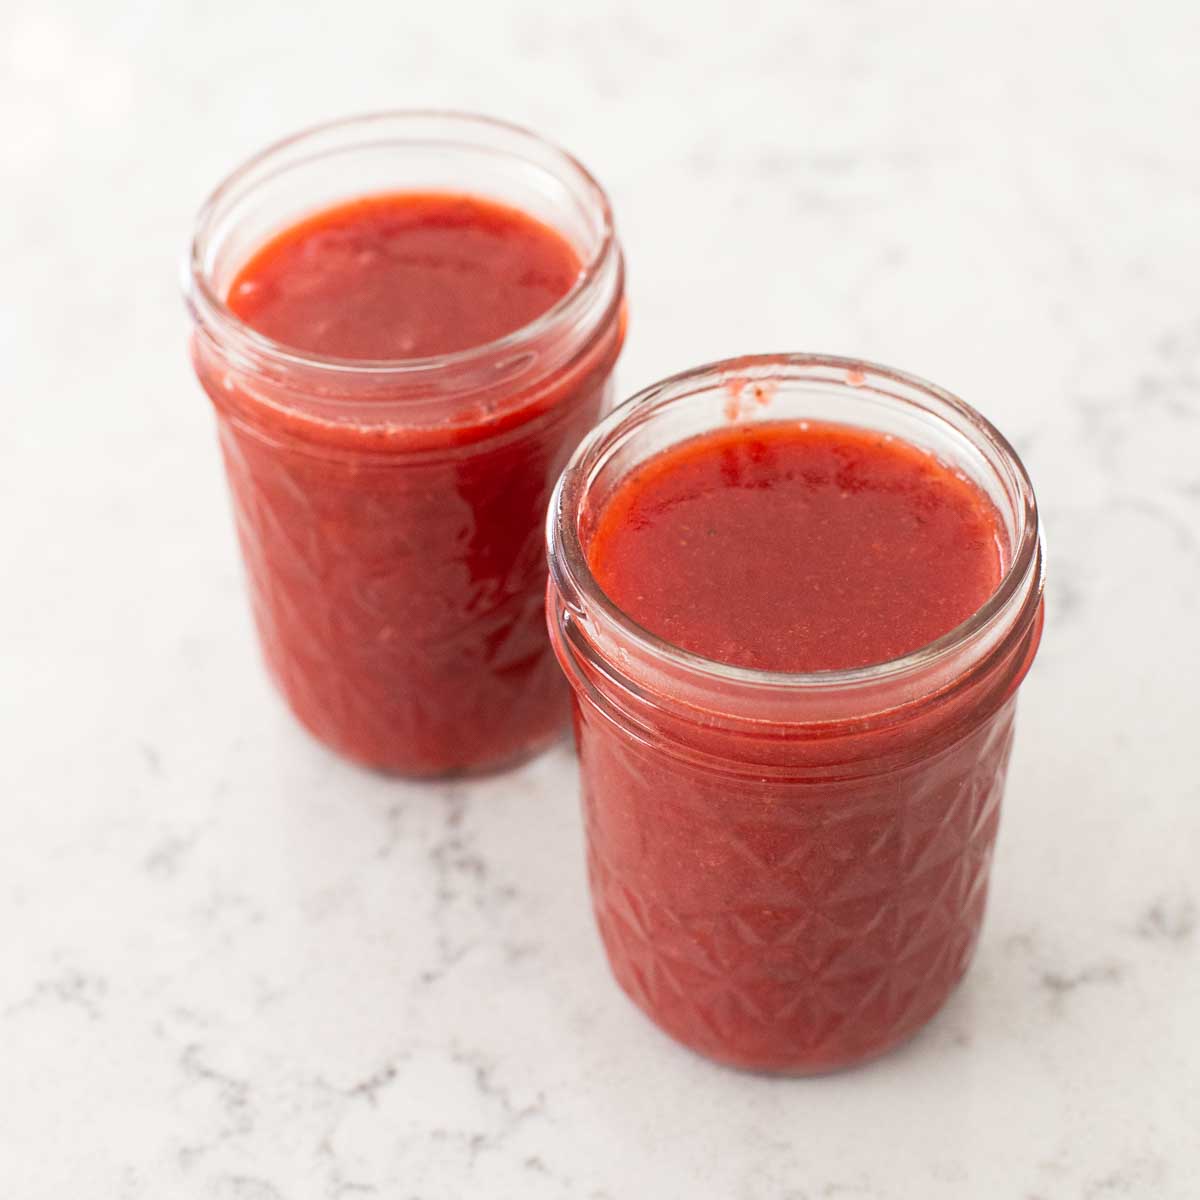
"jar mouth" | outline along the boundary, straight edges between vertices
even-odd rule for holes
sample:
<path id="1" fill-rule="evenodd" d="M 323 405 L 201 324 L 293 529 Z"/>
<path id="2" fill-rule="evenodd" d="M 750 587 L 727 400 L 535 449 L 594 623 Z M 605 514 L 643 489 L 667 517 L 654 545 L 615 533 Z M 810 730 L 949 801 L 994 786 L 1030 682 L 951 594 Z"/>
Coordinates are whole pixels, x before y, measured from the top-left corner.
<path id="1" fill-rule="evenodd" d="M 569 617 L 582 628 L 589 642 L 614 640 L 623 647 L 618 658 L 627 662 L 631 653 L 673 666 L 697 681 L 730 684 L 776 694 L 823 693 L 896 683 L 909 676 L 925 676 L 977 644 L 985 655 L 1026 609 L 1035 613 L 1042 591 L 1043 554 L 1036 499 L 1027 473 L 1013 446 L 988 420 L 953 394 L 917 376 L 864 360 L 823 354 L 783 353 L 744 356 L 701 365 L 656 382 L 618 406 L 584 438 L 557 483 L 546 519 L 551 578 Z M 859 667 L 792 673 L 733 665 L 692 652 L 662 638 L 641 625 L 609 598 L 592 573 L 579 524 L 598 471 L 625 439 L 667 407 L 712 391 L 733 389 L 735 397 L 748 386 L 760 388 L 817 381 L 829 390 L 872 391 L 885 400 L 918 405 L 927 416 L 955 427 L 999 474 L 1005 495 L 997 505 L 1009 528 L 1002 578 L 987 600 L 970 616 L 937 639 L 896 658 Z"/>
<path id="2" fill-rule="evenodd" d="M 275 142 L 242 163 L 215 188 L 199 210 L 184 265 L 183 291 L 196 323 L 218 330 L 221 340 L 252 359 L 283 367 L 331 372 L 368 381 L 382 377 L 408 377 L 476 368 L 520 353 L 585 317 L 597 289 L 620 256 L 609 198 L 593 175 L 569 152 L 521 125 L 471 112 L 434 109 L 404 109 L 359 114 L 314 125 Z M 576 197 L 592 208 L 600 231 L 569 291 L 535 319 L 500 338 L 441 355 L 379 359 L 343 358 L 311 353 L 256 331 L 233 312 L 212 277 L 214 239 L 226 211 L 260 186 L 295 168 L 356 149 L 379 148 L 388 144 L 487 150 L 491 155 L 509 157 L 533 170 L 556 170 Z M 507 144 L 499 149 L 487 146 L 488 139 L 500 138 Z M 546 159 L 545 167 L 532 160 L 535 151 Z M 339 140 L 357 134 L 362 136 L 351 141 Z"/>

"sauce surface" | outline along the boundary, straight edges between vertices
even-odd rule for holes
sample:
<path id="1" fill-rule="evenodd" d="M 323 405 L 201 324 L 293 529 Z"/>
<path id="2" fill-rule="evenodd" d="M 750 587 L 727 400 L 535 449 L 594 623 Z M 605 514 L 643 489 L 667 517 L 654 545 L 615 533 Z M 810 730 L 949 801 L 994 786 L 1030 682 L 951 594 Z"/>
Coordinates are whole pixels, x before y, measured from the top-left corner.
<path id="1" fill-rule="evenodd" d="M 483 345 L 520 329 L 547 311 L 570 290 L 582 270 L 577 252 L 561 235 L 525 213 L 481 198 L 444 193 L 395 193 L 359 198 L 319 212 L 285 230 L 260 248 L 235 276 L 226 300 L 233 312 L 255 330 L 282 343 L 313 354 L 346 359 L 401 359 L 440 355 Z"/>
<path id="2" fill-rule="evenodd" d="M 623 611 L 652 633 L 685 650 L 731 665 L 783 672 L 848 669 L 892 660 L 934 641 L 974 613 L 994 591 L 1002 574 L 999 515 L 979 488 L 927 452 L 874 431 L 818 422 L 782 421 L 729 426 L 673 446 L 646 461 L 618 485 L 599 515 L 588 549 L 589 564 L 603 590 Z"/>

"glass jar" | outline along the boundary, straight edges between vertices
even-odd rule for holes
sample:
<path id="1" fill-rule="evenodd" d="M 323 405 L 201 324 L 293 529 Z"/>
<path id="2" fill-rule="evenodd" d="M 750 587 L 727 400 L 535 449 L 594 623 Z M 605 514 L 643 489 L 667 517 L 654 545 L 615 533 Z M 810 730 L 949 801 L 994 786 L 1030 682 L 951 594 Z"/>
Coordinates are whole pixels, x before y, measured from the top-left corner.
<path id="1" fill-rule="evenodd" d="M 966 969 L 979 934 L 1013 728 L 1016 692 L 1036 652 L 1042 625 L 1042 551 L 1034 493 L 1014 450 L 986 420 L 948 392 L 901 372 L 844 358 L 791 355 L 752 357 L 701 367 L 652 386 L 618 408 L 582 442 L 557 486 L 549 514 L 548 617 L 555 649 L 573 690 L 592 896 L 602 938 L 617 982 L 663 1030 L 698 1052 L 741 1068 L 810 1074 L 842 1067 L 879 1055 L 915 1032 L 937 1012 Z M 641 628 L 607 598 L 589 571 L 587 549 L 597 518 L 614 487 L 640 463 L 667 447 L 726 423 L 804 418 L 876 429 L 927 449 L 971 479 L 991 498 L 1002 520 L 1004 574 L 996 591 L 972 617 L 937 641 L 899 659 L 858 669 L 788 674 L 732 667 L 683 651 Z"/>
<path id="2" fill-rule="evenodd" d="M 214 405 L 256 622 L 268 668 L 299 720 L 330 748 L 371 767 L 420 777 L 488 770 L 527 756 L 555 737 L 566 719 L 566 691 L 546 638 L 543 611 L 546 570 L 540 532 L 551 488 L 572 449 L 611 400 L 610 374 L 624 338 L 623 264 L 606 195 L 590 174 L 569 155 L 521 128 L 470 115 L 403 112 L 349 119 L 309 130 L 266 149 L 234 172 L 208 199 L 197 220 L 186 280 L 194 368 Z M 492 343 L 435 357 L 380 361 L 340 360 L 306 353 L 260 335 L 237 318 L 224 301 L 240 266 L 273 235 L 312 213 L 358 196 L 406 191 L 467 193 L 520 209 L 565 236 L 585 264 L 571 291 L 530 324 Z"/>

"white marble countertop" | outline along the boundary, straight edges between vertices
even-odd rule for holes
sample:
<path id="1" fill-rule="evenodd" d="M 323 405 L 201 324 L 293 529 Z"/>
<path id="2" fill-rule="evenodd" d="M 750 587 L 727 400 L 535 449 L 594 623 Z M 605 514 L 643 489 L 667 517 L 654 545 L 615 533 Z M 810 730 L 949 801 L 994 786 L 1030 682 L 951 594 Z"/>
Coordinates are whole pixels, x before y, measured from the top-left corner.
<path id="1" fill-rule="evenodd" d="M 6 1200 L 331 1198 L 586 1200 L 1193 1200 L 1200 1195 L 1200 246 L 1200 20 L 1193 2 L 793 3 L 437 3 L 58 3 L 7 6 L 0 18 L 6 434 L 0 448 L 7 567 L 0 593 L 0 1195 Z M 910 1046 L 867 1069 L 817 1081 L 769 1081 L 709 1066 L 658 1035 L 610 982 L 586 901 L 574 767 L 566 748 L 487 783 L 421 787 L 386 781 L 333 760 L 296 729 L 259 670 L 208 408 L 186 365 L 176 269 L 195 206 L 221 173 L 267 140 L 327 116 L 396 105 L 477 107 L 533 125 L 576 150 L 611 189 L 631 267 L 631 337 L 619 373 L 623 392 L 691 363 L 752 349 L 816 349 L 861 355 L 915 370 L 961 393 L 1013 436 L 1041 493 L 1050 550 L 1049 628 L 1025 692 L 985 934 L 972 974 L 941 1016 Z"/>

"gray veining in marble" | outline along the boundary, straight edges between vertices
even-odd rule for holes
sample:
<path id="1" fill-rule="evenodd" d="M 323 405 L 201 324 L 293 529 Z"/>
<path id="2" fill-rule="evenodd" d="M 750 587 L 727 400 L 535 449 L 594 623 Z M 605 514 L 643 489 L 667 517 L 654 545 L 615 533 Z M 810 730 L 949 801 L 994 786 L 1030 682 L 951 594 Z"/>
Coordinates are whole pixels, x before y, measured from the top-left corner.
<path id="1" fill-rule="evenodd" d="M 1200 1192 L 1200 759 L 1196 678 L 1200 664 L 1200 9 L 1184 0 L 1008 3 L 485 3 L 301 5 L 53 0 L 0 11 L 4 301 L 0 325 L 9 420 L 0 456 L 7 565 L 0 600 L 0 1194 L 7 1199 L 336 1200 L 340 1198 L 582 1200 L 1196 1200 Z M 510 776 L 448 788 L 395 784 L 339 764 L 299 734 L 264 681 L 256 656 L 209 415 L 185 359 L 176 270 L 194 207 L 223 172 L 269 139 L 329 115 L 403 104 L 479 108 L 531 124 L 575 150 L 610 187 L 630 263 L 631 331 L 620 389 L 732 352 L 790 348 L 861 354 L 935 378 L 990 414 L 1026 457 L 1044 508 L 1051 567 L 1045 647 L 1026 685 L 986 929 L 974 970 L 941 1016 L 911 1045 L 866 1070 L 817 1081 L 768 1081 L 713 1068 L 658 1036 L 611 985 L 587 908 L 573 761 L 563 746 Z"/>

